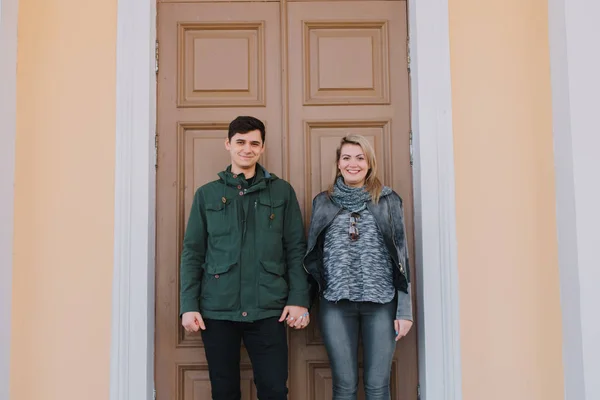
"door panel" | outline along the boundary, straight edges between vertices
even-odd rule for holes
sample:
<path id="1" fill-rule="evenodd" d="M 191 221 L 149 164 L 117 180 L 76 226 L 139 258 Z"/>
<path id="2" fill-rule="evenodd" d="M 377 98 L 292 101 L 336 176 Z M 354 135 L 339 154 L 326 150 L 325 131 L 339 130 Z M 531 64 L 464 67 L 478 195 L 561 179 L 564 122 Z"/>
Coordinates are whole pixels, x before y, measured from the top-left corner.
<path id="1" fill-rule="evenodd" d="M 156 372 L 157 394 L 159 399 L 197 400 L 210 398 L 210 385 L 202 341 L 199 334 L 187 334 L 179 323 L 179 257 L 184 231 L 195 190 L 200 186 L 217 178 L 217 173 L 229 164 L 229 154 L 224 147 L 229 122 L 239 115 L 253 115 L 264 121 L 267 128 L 266 150 L 260 161 L 270 170 L 280 174 L 281 166 L 281 98 L 279 5 L 275 3 L 243 3 L 231 4 L 217 3 L 187 4 L 163 3 L 158 6 L 159 19 L 158 32 L 160 55 L 160 67 L 158 77 L 158 131 L 159 149 L 157 181 L 156 351 Z M 256 399 L 249 359 L 242 347 L 241 379 L 243 400 Z"/>
<path id="2" fill-rule="evenodd" d="M 202 342 L 199 334 L 188 334 L 180 327 L 178 294 L 179 284 L 178 264 L 185 226 L 195 189 L 217 178 L 216 174 L 230 162 L 224 146 L 229 121 L 239 115 L 252 115 L 264 121 L 267 127 L 266 150 L 260 162 L 272 172 L 290 181 L 294 187 L 308 225 L 312 198 L 331 183 L 336 146 L 346 133 L 361 133 L 371 140 L 377 152 L 380 178 L 395 189 L 404 199 L 412 257 L 412 189 L 408 144 L 409 127 L 408 78 L 406 59 L 406 3 L 402 1 L 380 1 L 290 2 L 284 7 L 278 2 L 220 2 L 158 2 L 158 34 L 160 53 L 160 69 L 158 75 L 158 128 L 156 298 L 156 382 L 158 399 L 210 399 L 210 386 Z M 315 309 L 309 329 L 289 332 L 290 354 L 290 399 L 319 399 L 331 398 L 331 372 L 320 334 Z M 417 369 L 416 327 L 398 345 L 392 371 L 392 399 L 416 399 Z M 256 398 L 249 359 L 242 346 L 241 382 L 243 400 Z"/>
<path id="3" fill-rule="evenodd" d="M 412 188 L 409 151 L 409 100 L 406 44 L 407 34 L 405 2 L 365 1 L 348 3 L 296 2 L 289 4 L 288 24 L 289 84 L 289 142 L 294 151 L 289 153 L 290 181 L 299 195 L 308 223 L 313 197 L 328 187 L 334 176 L 335 150 L 342 136 L 351 133 L 363 134 L 373 143 L 378 158 L 379 176 L 385 184 L 394 188 L 405 201 L 407 211 L 412 209 Z M 329 399 L 331 395 L 331 375 L 327 356 L 320 337 L 315 309 L 311 324 L 306 331 L 292 332 L 290 341 L 291 369 L 290 387 L 295 399 Z M 392 375 L 392 399 L 416 399 L 417 378 L 416 333 L 416 329 L 399 342 L 394 359 Z M 408 231 L 412 233 L 412 215 L 407 213 Z M 358 398 L 365 398 L 362 390 Z"/>

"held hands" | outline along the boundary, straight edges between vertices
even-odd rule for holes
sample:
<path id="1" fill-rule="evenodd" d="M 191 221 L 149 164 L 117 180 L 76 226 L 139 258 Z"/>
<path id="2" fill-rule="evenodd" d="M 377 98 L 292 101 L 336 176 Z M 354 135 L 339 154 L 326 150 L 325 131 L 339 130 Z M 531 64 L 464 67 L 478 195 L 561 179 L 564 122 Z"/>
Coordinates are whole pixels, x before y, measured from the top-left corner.
<path id="1" fill-rule="evenodd" d="M 396 342 L 402 338 L 403 337 L 407 335 L 413 324 L 413 322 L 408 320 L 394 320 L 394 326 L 396 334 L 395 340 Z"/>
<path id="2" fill-rule="evenodd" d="M 289 327 L 296 329 L 302 329 L 306 327 L 310 322 L 310 317 L 307 308 L 298 306 L 286 306 L 283 311 L 279 320 L 281 322 L 286 321 Z"/>
<path id="3" fill-rule="evenodd" d="M 182 325 L 187 332 L 198 332 L 199 329 L 206 330 L 204 322 L 200 313 L 198 312 L 187 312 L 182 315 Z"/>
<path id="4" fill-rule="evenodd" d="M 296 306 L 286 306 L 283 311 L 279 320 L 279 322 L 286 320 L 287 324 L 295 329 L 304 329 L 310 322 L 310 318 L 307 308 Z M 206 327 L 201 315 L 199 312 L 187 312 L 182 315 L 182 325 L 187 332 L 198 332 L 199 329 L 206 330 Z"/>

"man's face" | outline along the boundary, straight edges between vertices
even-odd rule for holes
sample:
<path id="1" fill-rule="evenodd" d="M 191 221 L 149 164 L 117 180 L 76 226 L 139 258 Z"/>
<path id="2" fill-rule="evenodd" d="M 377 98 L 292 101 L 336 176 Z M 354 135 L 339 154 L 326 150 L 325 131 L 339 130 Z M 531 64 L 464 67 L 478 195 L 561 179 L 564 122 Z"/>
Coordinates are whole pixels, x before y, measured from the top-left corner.
<path id="1" fill-rule="evenodd" d="M 226 140 L 225 145 L 226 149 L 230 152 L 231 157 L 232 169 L 246 170 L 253 169 L 264 151 L 264 145 L 262 141 L 260 130 L 254 130 L 243 134 L 237 133 L 230 139 Z"/>

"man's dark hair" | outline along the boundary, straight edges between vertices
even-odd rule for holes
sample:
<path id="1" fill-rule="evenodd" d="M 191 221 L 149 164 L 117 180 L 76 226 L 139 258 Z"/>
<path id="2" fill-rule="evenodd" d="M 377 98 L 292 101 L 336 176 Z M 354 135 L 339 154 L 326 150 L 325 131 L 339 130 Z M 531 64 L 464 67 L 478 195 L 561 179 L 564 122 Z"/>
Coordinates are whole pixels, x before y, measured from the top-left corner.
<path id="1" fill-rule="evenodd" d="M 264 145 L 265 139 L 265 127 L 263 123 L 259 119 L 249 116 L 239 116 L 231 122 L 229 126 L 228 135 L 229 141 L 236 133 L 244 134 L 255 130 L 259 130 L 261 134 L 261 138 Z"/>

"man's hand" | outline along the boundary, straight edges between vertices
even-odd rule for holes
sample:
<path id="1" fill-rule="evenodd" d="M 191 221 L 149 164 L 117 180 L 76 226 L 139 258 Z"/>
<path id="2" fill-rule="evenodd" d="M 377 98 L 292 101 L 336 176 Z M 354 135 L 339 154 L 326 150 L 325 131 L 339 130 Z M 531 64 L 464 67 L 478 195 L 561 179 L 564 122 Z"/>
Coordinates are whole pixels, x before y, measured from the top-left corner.
<path id="1" fill-rule="evenodd" d="M 310 322 L 310 318 L 309 313 L 307 308 L 298 306 L 286 306 L 283 311 L 279 320 L 281 322 L 285 320 L 289 326 L 295 329 L 302 329 L 306 327 Z"/>
<path id="2" fill-rule="evenodd" d="M 394 322 L 394 326 L 395 330 L 397 337 L 396 335 L 395 341 L 399 340 L 403 337 L 407 335 L 413 324 L 413 322 L 408 320 L 395 320 Z"/>
<path id="3" fill-rule="evenodd" d="M 206 330 L 204 322 L 200 313 L 198 312 L 187 312 L 182 315 L 182 325 L 187 332 L 198 332 L 199 329 Z"/>

